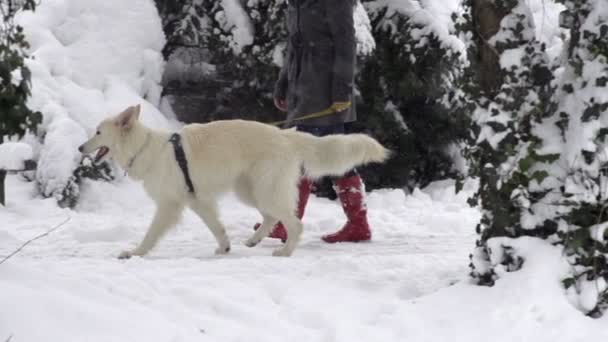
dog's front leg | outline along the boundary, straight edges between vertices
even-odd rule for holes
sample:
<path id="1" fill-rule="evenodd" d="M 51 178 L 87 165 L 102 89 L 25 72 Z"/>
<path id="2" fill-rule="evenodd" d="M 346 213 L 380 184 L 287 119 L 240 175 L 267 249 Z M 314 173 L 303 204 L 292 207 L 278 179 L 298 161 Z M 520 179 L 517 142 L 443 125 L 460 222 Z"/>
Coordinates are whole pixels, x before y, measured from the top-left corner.
<path id="1" fill-rule="evenodd" d="M 132 256 L 142 256 L 149 252 L 156 245 L 158 241 L 179 219 L 183 210 L 183 205 L 175 202 L 166 202 L 162 203 L 158 203 L 156 213 L 141 243 L 134 249 L 130 251 L 124 251 L 119 255 L 119 259 L 124 259 L 129 258 Z"/>
<path id="2" fill-rule="evenodd" d="M 219 220 L 217 207 L 215 201 L 199 199 L 194 201 L 191 206 L 194 212 L 198 214 L 199 216 L 207 226 L 214 236 L 218 244 L 218 248 L 215 250 L 215 254 L 227 254 L 230 250 L 230 241 L 223 225 Z"/>

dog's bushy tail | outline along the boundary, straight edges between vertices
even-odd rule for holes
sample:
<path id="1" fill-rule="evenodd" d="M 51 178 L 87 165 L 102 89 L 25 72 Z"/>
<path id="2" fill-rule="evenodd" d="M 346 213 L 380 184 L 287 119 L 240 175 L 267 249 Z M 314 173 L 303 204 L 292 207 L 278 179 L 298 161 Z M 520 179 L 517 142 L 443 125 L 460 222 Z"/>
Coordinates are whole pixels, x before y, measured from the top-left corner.
<path id="1" fill-rule="evenodd" d="M 374 139 L 364 134 L 332 135 L 321 137 L 316 137 L 307 133 L 298 132 L 294 130 L 285 130 L 284 133 L 294 145 L 295 149 L 302 160 L 307 175 L 313 178 L 317 178 L 329 175 L 342 175 L 357 166 L 373 162 L 383 162 L 390 156 L 390 152 Z"/>

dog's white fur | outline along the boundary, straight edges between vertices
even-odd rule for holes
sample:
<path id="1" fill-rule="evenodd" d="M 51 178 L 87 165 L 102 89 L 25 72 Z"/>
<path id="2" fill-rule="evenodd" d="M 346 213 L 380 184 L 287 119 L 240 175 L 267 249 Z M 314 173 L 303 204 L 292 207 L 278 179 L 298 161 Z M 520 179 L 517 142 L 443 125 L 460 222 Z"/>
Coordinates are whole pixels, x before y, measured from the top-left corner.
<path id="1" fill-rule="evenodd" d="M 179 132 L 195 191 L 194 195 L 188 192 L 184 176 L 176 161 L 173 145 L 169 141 L 170 133 L 153 130 L 138 122 L 140 106 L 129 108 L 114 118 L 107 119 L 99 124 L 96 134 L 79 149 L 84 153 L 90 153 L 104 146 L 108 148 L 110 156 L 135 179 L 142 180 L 146 191 L 156 203 L 157 209 L 151 224 L 142 242 L 133 250 L 124 252 L 118 257 L 127 258 L 133 255 L 142 256 L 152 249 L 167 230 L 177 222 L 185 206 L 189 207 L 200 216 L 211 231 L 219 244 L 216 254 L 229 253 L 230 242 L 223 225 L 219 220 L 216 200 L 220 194 L 233 190 L 243 202 L 258 209 L 263 217 L 262 226 L 244 243 L 251 248 L 269 234 L 273 226 L 280 220 L 287 228 L 288 238 L 284 245 L 272 253 L 276 256 L 290 256 L 296 246 L 302 231 L 302 223 L 295 215 L 297 200 L 297 183 L 303 169 L 308 177 L 315 178 L 327 175 L 341 175 L 358 165 L 373 162 L 383 162 L 390 153 L 372 138 L 361 134 L 327 136 L 321 138 L 293 130 L 282 130 L 272 126 L 256 122 L 239 120 L 219 121 L 206 124 L 192 124 L 184 126 Z"/>

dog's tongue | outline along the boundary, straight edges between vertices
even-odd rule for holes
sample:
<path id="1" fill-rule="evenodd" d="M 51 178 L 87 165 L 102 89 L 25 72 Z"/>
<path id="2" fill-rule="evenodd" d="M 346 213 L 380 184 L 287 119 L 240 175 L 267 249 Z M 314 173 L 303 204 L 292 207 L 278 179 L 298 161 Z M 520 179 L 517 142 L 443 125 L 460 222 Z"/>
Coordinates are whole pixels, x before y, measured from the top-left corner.
<path id="1" fill-rule="evenodd" d="M 108 148 L 104 146 L 104 147 L 99 148 L 95 156 L 95 162 L 99 162 L 105 155 L 108 151 Z"/>

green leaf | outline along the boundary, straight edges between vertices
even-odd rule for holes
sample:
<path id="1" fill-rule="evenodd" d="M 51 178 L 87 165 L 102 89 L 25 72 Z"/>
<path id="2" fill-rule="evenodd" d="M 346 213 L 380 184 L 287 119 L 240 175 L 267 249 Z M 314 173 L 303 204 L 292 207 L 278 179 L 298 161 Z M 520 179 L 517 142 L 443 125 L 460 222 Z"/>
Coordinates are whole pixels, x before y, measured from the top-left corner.
<path id="1" fill-rule="evenodd" d="M 562 280 L 563 287 L 567 289 L 574 285 L 575 285 L 576 281 L 573 277 L 569 277 Z"/>
<path id="2" fill-rule="evenodd" d="M 455 186 L 455 192 L 458 193 L 463 190 L 464 185 L 464 181 L 463 177 L 459 177 L 456 179 Z"/>
<path id="3" fill-rule="evenodd" d="M 599 119 L 600 113 L 600 107 L 598 104 L 594 104 L 591 106 L 586 108 L 583 113 L 581 120 L 584 122 L 588 122 L 592 120 L 596 120 Z"/>
<path id="4" fill-rule="evenodd" d="M 530 177 L 531 179 L 535 179 L 539 184 L 545 179 L 549 176 L 548 172 L 543 170 L 536 170 Z"/>
<path id="5" fill-rule="evenodd" d="M 533 158 L 531 156 L 527 156 L 527 157 L 520 160 L 519 163 L 519 167 L 522 172 L 525 172 L 529 170 L 533 164 L 534 162 Z"/>

